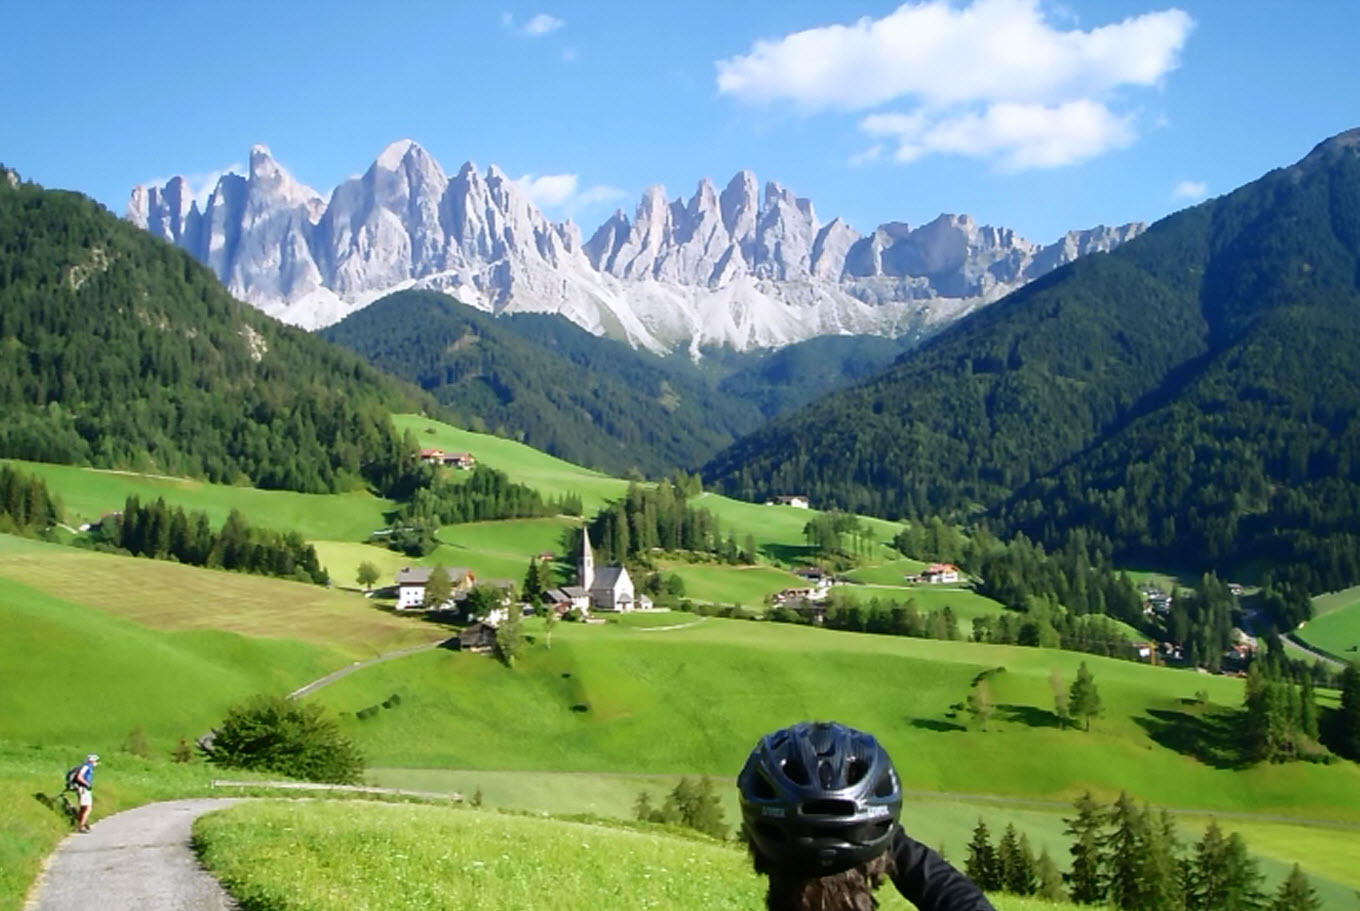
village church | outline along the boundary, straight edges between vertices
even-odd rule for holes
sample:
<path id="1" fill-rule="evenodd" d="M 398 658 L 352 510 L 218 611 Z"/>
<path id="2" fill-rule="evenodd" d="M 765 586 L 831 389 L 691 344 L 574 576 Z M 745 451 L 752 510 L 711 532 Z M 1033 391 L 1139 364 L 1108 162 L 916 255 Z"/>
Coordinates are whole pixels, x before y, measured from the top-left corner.
<path id="1" fill-rule="evenodd" d="M 634 584 L 626 568 L 620 565 L 595 566 L 593 553 L 587 530 L 583 526 L 581 536 L 581 550 L 578 560 L 578 587 L 587 592 L 591 609 L 609 611 L 630 611 L 638 609 L 646 610 L 652 607 L 651 600 L 644 594 L 639 599 L 636 595 Z"/>

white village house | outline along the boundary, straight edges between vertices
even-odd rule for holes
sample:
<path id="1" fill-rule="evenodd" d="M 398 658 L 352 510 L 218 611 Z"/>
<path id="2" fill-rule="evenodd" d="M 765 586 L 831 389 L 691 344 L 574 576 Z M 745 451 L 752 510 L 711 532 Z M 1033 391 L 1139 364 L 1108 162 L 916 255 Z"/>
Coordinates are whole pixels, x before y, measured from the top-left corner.
<path id="1" fill-rule="evenodd" d="M 433 572 L 432 567 L 404 567 L 396 573 L 395 582 L 398 593 L 396 610 L 417 610 L 424 609 L 426 587 Z M 446 570 L 451 583 L 451 591 L 455 594 L 469 590 L 475 581 L 475 576 L 471 570 L 465 567 L 454 567 Z M 442 605 L 436 605 L 436 608 L 444 608 L 453 606 L 449 601 Z"/>

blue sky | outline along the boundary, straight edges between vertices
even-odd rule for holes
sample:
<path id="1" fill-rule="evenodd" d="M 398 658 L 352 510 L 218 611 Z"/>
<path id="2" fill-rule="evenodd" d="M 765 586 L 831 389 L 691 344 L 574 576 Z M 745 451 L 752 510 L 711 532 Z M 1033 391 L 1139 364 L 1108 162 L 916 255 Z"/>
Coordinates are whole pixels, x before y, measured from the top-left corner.
<path id="1" fill-rule="evenodd" d="M 75 3 L 47 0 L 7 5 L 0 40 L 0 76 L 6 92 L 0 123 L 0 161 L 44 185 L 82 190 L 121 214 L 133 184 L 183 173 L 201 184 L 263 142 L 294 176 L 325 195 L 346 176 L 363 172 L 389 141 L 415 138 L 451 173 L 468 159 L 524 179 L 551 218 L 573 217 L 588 233 L 617 206 L 631 214 L 644 187 L 659 183 L 686 199 L 704 175 L 721 185 L 743 167 L 812 199 L 823 222 L 840 215 L 862 232 L 890 219 L 920 224 L 943 212 L 962 212 L 1045 243 L 1069 229 L 1157 218 L 1301 158 L 1317 141 L 1360 124 L 1359 5 L 1351 0 L 1107 0 L 963 0 L 910 3 L 767 0 L 644 3 L 597 0 L 402 2 Z"/>

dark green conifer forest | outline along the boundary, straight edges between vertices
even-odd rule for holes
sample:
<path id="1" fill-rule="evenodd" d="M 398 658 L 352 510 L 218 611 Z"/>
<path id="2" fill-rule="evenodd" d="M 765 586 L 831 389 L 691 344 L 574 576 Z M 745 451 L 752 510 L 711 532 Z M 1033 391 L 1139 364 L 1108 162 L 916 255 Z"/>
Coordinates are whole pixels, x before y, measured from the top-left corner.
<path id="1" fill-rule="evenodd" d="M 325 493 L 368 484 L 385 490 L 400 477 L 408 449 L 392 428 L 388 409 L 416 410 L 433 403 L 351 355 L 234 300 L 207 270 L 184 252 L 119 219 L 83 195 L 0 181 L 0 413 L 0 456 L 198 477 L 213 481 Z"/>
<path id="2" fill-rule="evenodd" d="M 704 477 L 727 493 L 753 500 L 791 491 L 809 494 L 815 504 L 895 518 L 936 515 L 988 524 L 1002 538 L 1021 531 L 1047 548 L 1059 547 L 1074 528 L 1107 542 L 1113 556 L 1197 569 L 1279 565 L 1278 581 L 1316 592 L 1360 582 L 1360 365 L 1354 356 L 1360 339 L 1360 146 L 1354 132 L 1327 141 L 1302 161 L 1222 197 L 1166 218 L 1112 253 L 1090 256 L 1049 274 L 943 333 L 875 379 L 815 403 L 744 438 L 707 465 Z"/>

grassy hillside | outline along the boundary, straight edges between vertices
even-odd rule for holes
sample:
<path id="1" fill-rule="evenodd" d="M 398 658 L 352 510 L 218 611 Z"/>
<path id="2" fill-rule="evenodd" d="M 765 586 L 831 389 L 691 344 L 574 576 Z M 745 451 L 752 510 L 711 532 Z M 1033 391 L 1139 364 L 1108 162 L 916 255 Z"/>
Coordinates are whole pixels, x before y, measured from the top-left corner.
<path id="1" fill-rule="evenodd" d="M 568 911 L 637 906 L 666 911 L 751 909 L 763 906 L 763 882 L 753 874 L 743 851 L 733 846 L 651 830 L 628 830 L 597 824 L 434 807 L 397 807 L 372 804 L 321 805 L 303 815 L 288 804 L 272 803 L 235 808 L 204 817 L 194 826 L 206 864 L 237 898 L 256 906 L 291 911 L 335 911 L 388 906 L 393 895 L 401 895 L 404 906 L 435 909 L 474 908 L 498 911 L 553 908 Z M 1064 907 L 999 896 L 995 902 L 1000 911 L 1032 911 Z M 884 911 L 905 911 L 911 907 L 889 886 L 880 892 Z"/>
<path id="2" fill-rule="evenodd" d="M 253 524 L 280 531 L 296 531 L 309 540 L 364 540 L 373 530 L 386 527 L 385 513 L 394 508 L 394 503 L 360 490 L 335 494 L 307 494 L 209 483 L 199 480 L 35 462 L 1 460 L 23 472 L 40 477 L 62 501 L 68 525 L 98 520 L 104 513 L 119 510 L 130 495 L 149 503 L 159 497 L 188 510 L 205 512 L 215 527 L 219 527 L 233 509 L 239 509 Z"/>
<path id="3" fill-rule="evenodd" d="M 25 587 L 34 594 L 16 599 L 6 606 L 17 609 L 30 597 L 47 596 L 153 629 L 169 631 L 216 630 L 262 639 L 287 639 L 322 647 L 335 659 L 356 659 L 434 639 L 429 629 L 416 622 L 379 611 L 360 596 L 300 583 L 184 566 L 168 562 L 96 553 L 0 535 L 0 578 Z"/>
<path id="4" fill-rule="evenodd" d="M 0 405 L 0 456 L 168 473 L 278 489 L 327 492 L 389 483 L 402 452 L 388 410 L 437 407 L 418 390 L 379 372 L 354 355 L 233 299 L 207 268 L 182 251 L 121 219 L 83 195 L 4 180 L 0 182 Z"/>
<path id="5" fill-rule="evenodd" d="M 513 672 L 482 656 L 432 652 L 354 674 L 318 694 L 321 701 L 346 714 L 400 692 L 401 706 L 350 728 L 380 766 L 732 774 L 759 733 L 808 717 L 832 717 L 876 731 L 902 763 L 904 784 L 914 789 L 1067 800 L 1086 787 L 1110 796 L 1123 787 L 1154 804 L 1360 821 L 1360 769 L 1347 762 L 1325 767 L 1291 764 L 1240 770 L 1213 767 L 1191 756 L 1195 709 L 1188 704 L 1203 689 L 1219 707 L 1241 703 L 1241 681 L 1062 652 L 851 634 L 799 627 L 715 619 L 682 629 L 654 633 L 615 624 L 600 627 L 558 626 L 551 651 L 538 646 Z M 1059 730 L 1052 714 L 1051 671 L 1068 685 L 1082 659 L 1092 667 L 1106 709 L 1089 732 Z M 990 679 L 998 711 L 986 732 L 951 708 L 965 699 L 975 675 L 993 666 L 1006 668 Z"/>

